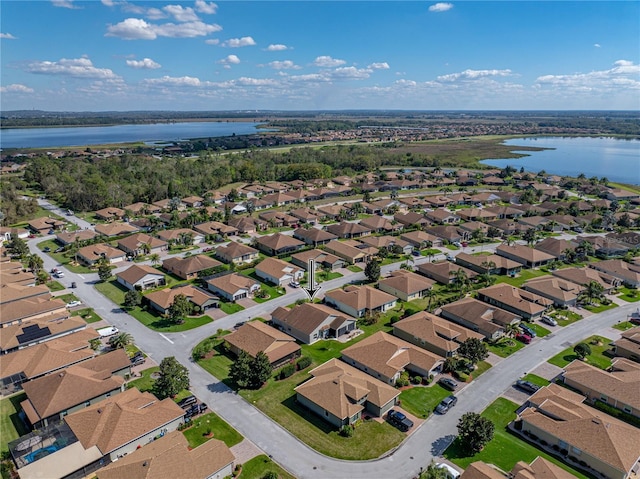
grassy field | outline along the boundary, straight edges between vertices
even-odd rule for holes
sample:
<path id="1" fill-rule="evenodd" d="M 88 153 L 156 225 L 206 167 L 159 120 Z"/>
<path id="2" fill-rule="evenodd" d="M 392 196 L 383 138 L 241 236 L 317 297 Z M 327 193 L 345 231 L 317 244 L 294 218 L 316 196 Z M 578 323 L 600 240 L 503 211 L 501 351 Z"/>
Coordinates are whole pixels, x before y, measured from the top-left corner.
<path id="1" fill-rule="evenodd" d="M 520 287 L 527 281 L 534 278 L 549 274 L 541 270 L 524 269 L 514 278 L 507 275 L 502 275 L 496 276 L 497 279 L 497 283 L 505 283 L 509 284 L 513 286 Z"/>
<path id="2" fill-rule="evenodd" d="M 278 476 L 279 479 L 295 479 L 295 477 L 287 472 L 280 466 L 274 462 L 265 455 L 259 455 L 248 461 L 242 465 L 242 470 L 239 476 L 239 479 L 261 479 L 269 472 L 275 472 Z"/>
<path id="3" fill-rule="evenodd" d="M 25 393 L 20 393 L 7 397 L 0 400 L 0 455 L 8 450 L 8 443 L 28 433 L 27 429 L 18 416 L 18 412 L 20 409 L 20 403 L 27 398 Z"/>
<path id="4" fill-rule="evenodd" d="M 588 343 L 592 353 L 585 360 L 586 362 L 601 369 L 608 369 L 611 365 L 611 359 L 603 354 L 606 351 L 610 348 L 609 344 L 611 339 L 599 336 L 592 336 L 580 342 Z M 557 354 L 557 355 L 548 360 L 549 363 L 563 368 L 575 359 L 578 359 L 577 355 L 573 352 L 574 345 Z M 601 344 L 592 344 L 593 341 L 600 341 Z"/>
<path id="5" fill-rule="evenodd" d="M 544 327 L 537 323 L 527 323 L 527 326 L 534 330 L 536 333 L 538 338 L 539 337 L 544 337 L 552 333 L 550 331 Z"/>
<path id="6" fill-rule="evenodd" d="M 214 413 L 210 413 L 194 418 L 191 422 L 191 426 L 182 432 L 188 441 L 190 447 L 194 448 L 206 442 L 211 438 L 214 438 L 223 441 L 229 447 L 239 444 L 243 439 L 242 435 L 233 428 Z M 206 435 L 209 430 L 213 434 L 210 438 Z"/>
<path id="7" fill-rule="evenodd" d="M 488 344 L 488 350 L 501 357 L 505 358 L 519 350 L 523 348 L 525 344 L 512 338 L 502 338 L 497 342 L 492 344 Z"/>
<path id="8" fill-rule="evenodd" d="M 575 322 L 582 319 L 582 316 L 576 313 L 569 311 L 565 311 L 561 310 L 559 311 L 555 311 L 549 314 L 552 317 L 557 321 L 559 326 L 566 326 Z"/>
<path id="9" fill-rule="evenodd" d="M 583 479 L 589 477 L 572 469 L 560 461 L 538 449 L 506 430 L 508 424 L 515 419 L 518 405 L 504 398 L 498 398 L 481 414 L 491 420 L 495 426 L 494 438 L 478 453 L 471 456 L 467 455 L 460 441 L 456 439 L 445 451 L 444 456 L 455 464 L 462 468 L 468 467 L 470 463 L 477 461 L 483 461 L 490 464 L 494 464 L 505 471 L 510 471 L 518 461 L 532 462 L 537 456 L 541 456 L 566 470 L 576 477 Z"/>
<path id="10" fill-rule="evenodd" d="M 149 392 L 153 393 L 153 386 L 156 380 L 151 378 L 152 374 L 159 372 L 160 368 L 157 366 L 155 366 L 141 371 L 141 377 L 128 382 L 127 385 L 127 390 L 134 387 L 143 392 Z M 189 390 L 184 389 L 178 393 L 174 399 L 177 402 L 188 396 L 192 394 Z"/>
<path id="11" fill-rule="evenodd" d="M 83 309 L 76 310 L 71 313 L 71 316 L 79 316 L 83 319 L 88 323 L 93 323 L 101 321 L 103 319 L 91 308 L 85 308 Z"/>
<path id="12" fill-rule="evenodd" d="M 433 413 L 436 406 L 446 397 L 452 393 L 436 383 L 428 387 L 424 387 L 418 386 L 403 390 L 400 395 L 400 399 L 402 408 L 419 418 L 426 418 Z"/>
<path id="13" fill-rule="evenodd" d="M 49 247 L 51 251 L 47 253 L 45 253 L 62 265 L 63 265 L 71 271 L 77 273 L 83 274 L 84 273 L 91 273 L 96 272 L 85 266 L 76 265 L 71 263 L 71 259 L 63 254 L 65 253 L 55 253 L 54 251 L 59 248 L 60 245 L 54 240 L 46 240 L 37 244 L 37 246 L 40 250 L 44 250 L 44 248 Z"/>
<path id="14" fill-rule="evenodd" d="M 52 292 L 61 291 L 65 289 L 66 287 L 57 281 L 53 280 L 48 282 L 47 281 L 46 285 Z"/>
<path id="15" fill-rule="evenodd" d="M 230 315 L 243 310 L 245 309 L 244 307 L 236 303 L 221 301 L 220 304 L 220 309 L 228 315 Z"/>

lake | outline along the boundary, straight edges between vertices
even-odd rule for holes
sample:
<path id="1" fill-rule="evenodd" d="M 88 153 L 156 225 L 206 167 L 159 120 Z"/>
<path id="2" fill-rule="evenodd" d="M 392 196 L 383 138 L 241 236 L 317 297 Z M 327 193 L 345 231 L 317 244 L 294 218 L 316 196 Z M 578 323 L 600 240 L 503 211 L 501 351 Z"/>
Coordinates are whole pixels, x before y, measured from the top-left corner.
<path id="1" fill-rule="evenodd" d="M 140 142 L 155 143 L 170 142 L 192 138 L 203 138 L 252 134 L 258 132 L 256 127 L 260 123 L 250 122 L 179 122 L 175 123 L 164 123 L 86 127 L 4 129 L 0 131 L 0 148 L 37 148 L 94 145 Z"/>
<path id="2" fill-rule="evenodd" d="M 506 140 L 504 144 L 514 146 L 543 147 L 553 149 L 538 151 L 519 151 L 515 147 L 514 152 L 530 155 L 519 159 L 493 159 L 483 160 L 482 163 L 501 168 L 508 166 L 519 168 L 523 167 L 527 171 L 535 173 L 544 170 L 550 174 L 572 176 L 576 177 L 582 172 L 587 178 L 595 176 L 599 178 L 606 177 L 611 181 L 630 184 L 640 184 L 640 140 L 628 140 L 605 137 L 532 137 Z"/>

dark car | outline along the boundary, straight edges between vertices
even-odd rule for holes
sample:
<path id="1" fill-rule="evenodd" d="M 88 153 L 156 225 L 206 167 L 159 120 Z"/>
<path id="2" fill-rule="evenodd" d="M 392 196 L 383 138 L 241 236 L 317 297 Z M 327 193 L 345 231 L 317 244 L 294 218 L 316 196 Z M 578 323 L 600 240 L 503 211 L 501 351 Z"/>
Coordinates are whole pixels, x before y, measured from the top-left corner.
<path id="1" fill-rule="evenodd" d="M 208 408 L 207 404 L 205 403 L 200 403 L 199 408 L 200 406 L 200 412 L 206 411 Z"/>
<path id="2" fill-rule="evenodd" d="M 390 409 L 387 415 L 387 421 L 396 427 L 400 430 L 404 432 L 408 431 L 414 425 L 412 421 L 406 417 L 403 413 Z"/>
<path id="3" fill-rule="evenodd" d="M 178 402 L 178 404 L 181 408 L 186 409 L 197 403 L 197 398 L 194 396 L 190 396 L 185 398 Z"/>
<path id="4" fill-rule="evenodd" d="M 535 331 L 530 327 L 523 323 L 520 323 L 519 326 L 520 329 L 526 334 L 532 338 L 536 337 L 537 335 Z"/>
<path id="5" fill-rule="evenodd" d="M 137 366 L 145 363 L 146 359 L 142 356 L 138 356 L 140 357 L 135 357 L 131 358 L 131 365 L 133 366 Z"/>
<path id="6" fill-rule="evenodd" d="M 48 247 L 44 247 L 43 250 L 43 252 L 47 253 L 51 251 L 51 248 L 47 246 Z"/>
<path id="7" fill-rule="evenodd" d="M 447 377 L 442 377 L 438 380 L 438 384 L 439 384 L 446 389 L 453 391 L 458 387 L 458 383 L 452 379 Z"/>
<path id="8" fill-rule="evenodd" d="M 533 393 L 537 392 L 540 388 L 539 386 L 528 381 L 524 380 L 517 380 L 515 384 L 516 386 L 517 387 L 529 393 Z"/>
<path id="9" fill-rule="evenodd" d="M 516 334 L 516 339 L 521 342 L 525 344 L 529 344 L 530 343 L 532 338 L 528 335 L 523 333 L 520 333 Z"/>
<path id="10" fill-rule="evenodd" d="M 77 286 L 76 282 L 72 282 L 70 286 L 72 288 L 76 288 Z"/>
<path id="11" fill-rule="evenodd" d="M 455 396 L 451 395 L 441 401 L 436 408 L 436 412 L 439 414 L 445 414 L 453 407 L 457 404 L 457 399 Z"/>

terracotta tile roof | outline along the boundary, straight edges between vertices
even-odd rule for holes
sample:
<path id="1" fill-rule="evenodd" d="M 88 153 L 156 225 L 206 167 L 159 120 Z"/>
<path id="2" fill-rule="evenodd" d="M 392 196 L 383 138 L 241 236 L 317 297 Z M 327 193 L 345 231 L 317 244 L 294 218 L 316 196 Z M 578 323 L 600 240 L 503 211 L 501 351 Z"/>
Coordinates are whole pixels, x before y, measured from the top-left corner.
<path id="1" fill-rule="evenodd" d="M 257 239 L 257 243 L 273 250 L 277 251 L 283 248 L 294 247 L 300 247 L 304 246 L 304 243 L 290 236 L 279 233 L 275 234 L 261 237 Z"/>
<path id="2" fill-rule="evenodd" d="M 228 342 L 239 349 L 244 351 L 252 357 L 255 357 L 261 351 L 267 355 L 271 363 L 273 363 L 301 349 L 294 338 L 260 321 L 251 321 L 244 324 L 234 332 L 224 338 Z"/>
<path id="3" fill-rule="evenodd" d="M 496 248 L 496 253 L 499 255 L 507 255 L 512 257 L 521 259 L 527 262 L 538 262 L 554 260 L 556 257 L 543 251 L 524 245 L 510 245 L 502 244 Z"/>
<path id="4" fill-rule="evenodd" d="M 378 380 L 335 358 L 310 371 L 312 379 L 296 387 L 294 391 L 341 419 L 349 418 L 365 408 L 361 405 L 355 403 L 366 397 L 366 400 L 379 407 L 383 406 L 400 394 L 398 390 Z"/>
<path id="5" fill-rule="evenodd" d="M 379 216 L 375 215 L 364 219 L 360 221 L 360 225 L 365 227 L 371 230 L 379 230 L 392 231 L 402 229 L 403 226 L 400 224 L 394 224 L 386 218 Z"/>
<path id="6" fill-rule="evenodd" d="M 498 470 L 495 466 L 487 464 L 481 461 L 477 461 L 469 464 L 462 474 L 459 479 L 505 479 L 505 474 Z"/>
<path id="7" fill-rule="evenodd" d="M 271 277 L 279 279 L 286 275 L 290 275 L 292 278 L 298 272 L 303 270 L 297 266 L 276 258 L 266 258 L 255 266 L 256 272 L 259 271 Z"/>
<path id="8" fill-rule="evenodd" d="M 107 224 L 97 224 L 94 229 L 98 233 L 107 236 L 117 236 L 135 232 L 138 231 L 138 228 L 127 223 L 111 223 Z"/>
<path id="9" fill-rule="evenodd" d="M 123 258 L 127 255 L 124 251 L 117 249 L 105 244 L 95 244 L 78 249 L 78 255 L 89 262 L 94 262 L 99 260 L 104 257 L 108 259 Z"/>
<path id="10" fill-rule="evenodd" d="M 392 271 L 389 277 L 380 280 L 378 285 L 385 285 L 409 295 L 417 293 L 421 291 L 431 289 L 435 282 L 428 279 L 415 273 L 403 270 Z"/>
<path id="11" fill-rule="evenodd" d="M 367 236 L 359 239 L 361 243 L 377 248 L 385 247 L 389 248 L 396 245 L 402 248 L 408 247 L 412 245 L 406 241 L 393 236 L 383 235 L 385 236 Z"/>
<path id="12" fill-rule="evenodd" d="M 241 243 L 231 241 L 225 246 L 219 246 L 217 249 L 217 253 L 226 257 L 235 258 L 251 254 L 256 254 L 259 252 L 257 250 L 251 247 Z"/>
<path id="13" fill-rule="evenodd" d="M 191 229 L 187 228 L 177 228 L 179 229 L 162 230 L 158 232 L 158 237 L 165 241 L 169 241 L 173 240 L 174 241 L 179 239 L 181 234 L 185 234 L 192 235 L 192 237 L 199 236 L 197 232 Z"/>
<path id="14" fill-rule="evenodd" d="M 538 455 L 529 466 L 521 461 L 517 463 L 512 470 L 511 473 L 513 479 L 573 479 L 575 476 L 567 471 Z"/>
<path id="15" fill-rule="evenodd" d="M 339 237 L 344 237 L 348 236 L 366 234 L 371 232 L 372 229 L 358 223 L 355 223 L 342 221 L 342 222 L 334 224 L 327 226 L 327 231 Z"/>
<path id="16" fill-rule="evenodd" d="M 579 285 L 556 277 L 541 277 L 539 278 L 534 278 L 526 282 L 523 287 L 526 290 L 551 299 L 554 300 L 558 300 L 566 302 L 576 300 L 580 292 L 584 290 L 584 286 Z"/>
<path id="17" fill-rule="evenodd" d="M 478 274 L 476 272 L 462 266 L 456 264 L 450 261 L 443 261 L 432 263 L 424 263 L 417 266 L 417 271 L 422 274 L 428 277 L 430 276 L 439 277 L 451 281 L 456 271 L 463 270 L 469 279 L 475 278 Z"/>
<path id="18" fill-rule="evenodd" d="M 164 274 L 160 271 L 150 266 L 146 265 L 138 265 L 136 264 L 120 272 L 116 273 L 116 277 L 121 278 L 128 283 L 133 284 L 145 277 L 147 275 L 156 275 L 164 278 Z"/>
<path id="19" fill-rule="evenodd" d="M 331 240 L 338 239 L 336 235 L 327 231 L 317 228 L 311 228 L 307 229 L 303 228 L 299 228 L 294 231 L 293 235 L 294 237 L 303 241 L 308 240 L 311 242 L 329 241 Z"/>
<path id="20" fill-rule="evenodd" d="M 412 231 L 414 232 L 404 233 L 399 237 L 402 239 L 416 245 L 423 243 L 430 242 L 433 244 L 440 242 L 440 238 L 432 234 L 422 231 Z"/>
<path id="21" fill-rule="evenodd" d="M 520 316 L 506 311 L 473 298 L 465 298 L 461 300 L 442 306 L 442 310 L 464 320 L 480 326 L 480 329 L 496 331 L 501 329 L 505 326 L 521 320 Z"/>
<path id="22" fill-rule="evenodd" d="M 238 229 L 233 226 L 226 225 L 223 223 L 216 221 L 211 221 L 209 222 L 201 223 L 193 227 L 198 232 L 205 235 L 213 235 L 217 234 L 224 235 L 230 235 L 238 233 Z"/>
<path id="23" fill-rule="evenodd" d="M 122 446 L 183 416 L 185 411 L 169 398 L 160 401 L 152 394 L 147 392 L 141 393 L 137 388 L 132 388 L 65 417 L 65 421 L 86 450 L 95 445 L 105 455 Z"/>
<path id="24" fill-rule="evenodd" d="M 461 252 L 456 255 L 456 262 L 463 262 L 463 264 L 467 263 L 485 272 L 490 269 L 490 264 L 493 263 L 496 269 L 501 269 L 510 270 L 523 267 L 520 263 L 495 254 L 487 255 L 474 255 Z"/>
<path id="25" fill-rule="evenodd" d="M 592 281 L 596 281 L 606 289 L 611 288 L 615 278 L 607 274 L 588 267 L 581 268 L 566 268 L 553 271 L 553 275 L 571 282 L 582 285 L 587 285 Z"/>
<path id="26" fill-rule="evenodd" d="M 296 260 L 305 264 L 305 269 L 307 269 L 308 261 L 310 259 L 316 260 L 316 263 L 326 263 L 333 264 L 340 261 L 344 261 L 342 259 L 334 255 L 318 249 L 313 249 L 298 253 L 292 254 L 292 258 Z"/>
<path id="27" fill-rule="evenodd" d="M 610 275 L 632 283 L 640 283 L 640 266 L 627 263 L 621 260 L 613 259 L 611 260 L 607 260 L 592 264 L 590 266 L 606 273 Z"/>
<path id="28" fill-rule="evenodd" d="M 366 285 L 363 286 L 349 285 L 342 289 L 335 290 L 326 293 L 325 297 L 345 305 L 359 311 L 364 309 L 371 310 L 378 308 L 386 304 L 397 301 L 397 297 Z"/>
<path id="29" fill-rule="evenodd" d="M 210 477 L 233 462 L 236 458 L 224 442 L 213 438 L 194 449 L 189 448 L 188 442 L 182 433 L 178 431 L 172 431 L 164 436 L 99 470 L 95 474 L 98 479 L 164 479 L 169 478 L 192 479 L 201 479 Z"/>
<path id="30" fill-rule="evenodd" d="M 167 246 L 167 242 L 144 233 L 139 233 L 129 236 L 118 241 L 118 247 L 124 246 L 127 250 L 133 251 L 138 249 L 142 247 L 143 245 L 148 244 L 151 249 L 166 247 Z"/>
<path id="31" fill-rule="evenodd" d="M 61 242 L 65 244 L 73 244 L 76 240 L 81 241 L 91 240 L 97 236 L 97 233 L 93 230 L 88 229 L 72 232 L 63 232 L 56 235 L 56 238 Z"/>
<path id="32" fill-rule="evenodd" d="M 119 208 L 113 207 L 107 207 L 109 208 L 104 208 L 100 210 L 95 211 L 95 216 L 109 219 L 114 218 L 122 218 L 126 214 L 124 210 Z"/>
<path id="33" fill-rule="evenodd" d="M 367 257 L 370 253 L 366 252 L 359 248 L 353 245 L 354 243 L 344 241 L 332 240 L 324 246 L 326 250 L 339 256 L 350 261 L 353 261 L 358 258 Z M 362 245 L 364 243 L 356 243 Z"/>

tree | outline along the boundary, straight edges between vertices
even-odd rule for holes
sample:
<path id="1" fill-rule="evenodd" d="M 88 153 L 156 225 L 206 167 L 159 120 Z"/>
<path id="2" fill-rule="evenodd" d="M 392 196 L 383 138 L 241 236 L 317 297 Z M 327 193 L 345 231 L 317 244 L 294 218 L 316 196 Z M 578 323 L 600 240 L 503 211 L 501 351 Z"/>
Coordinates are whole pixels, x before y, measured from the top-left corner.
<path id="1" fill-rule="evenodd" d="M 157 253 L 152 253 L 149 258 L 151 262 L 152 265 L 156 265 L 160 263 L 160 255 Z"/>
<path id="2" fill-rule="evenodd" d="M 435 462 L 432 460 L 425 470 L 420 473 L 419 479 L 448 479 L 448 475 L 446 469 L 437 466 Z"/>
<path id="3" fill-rule="evenodd" d="M 28 268 L 35 274 L 37 275 L 44 265 L 43 259 L 39 255 L 35 254 L 29 254 L 26 260 Z"/>
<path id="4" fill-rule="evenodd" d="M 241 350 L 237 358 L 232 364 L 229 371 L 229 378 L 240 388 L 246 388 L 250 384 L 252 360 L 250 356 L 244 351 Z"/>
<path id="5" fill-rule="evenodd" d="M 15 256 L 22 258 L 29 254 L 29 249 L 27 243 L 22 239 L 13 233 L 11 242 L 8 244 L 7 248 L 10 253 Z"/>
<path id="6" fill-rule="evenodd" d="M 481 361 L 485 360 L 489 354 L 486 344 L 481 340 L 477 338 L 468 338 L 462 343 L 458 349 L 458 354 L 462 357 L 467 359 L 474 365 Z"/>
<path id="7" fill-rule="evenodd" d="M 112 276 L 112 272 L 109 261 L 103 258 L 98 262 L 98 274 L 101 281 L 105 282 L 109 280 Z"/>
<path id="8" fill-rule="evenodd" d="M 520 331 L 519 327 L 515 324 L 507 324 L 504 329 L 504 332 L 505 336 L 512 338 L 516 336 Z"/>
<path id="9" fill-rule="evenodd" d="M 369 282 L 373 282 L 377 281 L 380 277 L 381 272 L 380 271 L 380 264 L 376 260 L 372 259 L 367 264 L 364 272 Z"/>
<path id="10" fill-rule="evenodd" d="M 245 205 L 246 210 L 249 215 L 249 217 L 251 217 L 255 211 L 255 203 L 252 201 L 247 201 Z"/>
<path id="11" fill-rule="evenodd" d="M 604 287 L 598 282 L 592 279 L 586 286 L 584 290 L 580 293 L 582 297 L 586 298 L 590 304 L 594 299 L 602 299 L 604 291 Z"/>
<path id="12" fill-rule="evenodd" d="M 456 284 L 461 294 L 464 294 L 468 286 L 470 281 L 468 276 L 466 272 L 463 268 L 459 268 L 451 272 L 452 278 Z"/>
<path id="13" fill-rule="evenodd" d="M 582 360 L 587 356 L 591 354 L 591 350 L 590 346 L 586 343 L 582 342 L 583 343 L 578 343 L 573 349 L 574 352 L 578 358 L 578 359 Z"/>
<path id="14" fill-rule="evenodd" d="M 121 332 L 114 336 L 109 340 L 109 343 L 113 349 L 123 349 L 128 345 L 133 343 L 133 338 L 130 334 L 125 332 Z"/>
<path id="15" fill-rule="evenodd" d="M 133 308 L 140 305 L 142 300 L 142 296 L 140 292 L 135 289 L 128 291 L 125 295 L 124 301 L 124 305 L 129 308 Z"/>
<path id="16" fill-rule="evenodd" d="M 179 294 L 174 297 L 174 301 L 169 308 L 168 313 L 168 318 L 172 323 L 176 324 L 180 324 L 184 323 L 185 319 L 192 311 L 192 303 L 188 299 L 186 295 L 182 294 Z"/>
<path id="17" fill-rule="evenodd" d="M 175 357 L 171 356 L 163 359 L 160 364 L 159 376 L 154 385 L 154 393 L 161 399 L 169 397 L 174 397 L 181 391 L 189 388 L 189 374 L 187 368 L 177 361 Z"/>
<path id="18" fill-rule="evenodd" d="M 523 234 L 522 238 L 526 241 L 529 246 L 534 245 L 536 241 L 538 236 L 536 231 L 535 228 L 528 228 Z"/>
<path id="19" fill-rule="evenodd" d="M 270 378 L 273 371 L 269 358 L 263 351 L 259 351 L 251 364 L 251 374 L 249 380 L 249 388 L 258 389 Z"/>
<path id="20" fill-rule="evenodd" d="M 371 195 L 369 191 L 365 191 L 363 195 L 363 197 L 362 201 L 365 202 L 370 202 L 371 200 Z"/>
<path id="21" fill-rule="evenodd" d="M 482 450 L 485 445 L 493 438 L 495 426 L 493 422 L 477 413 L 473 412 L 467 412 L 459 420 L 457 427 L 461 445 L 466 448 L 472 455 Z"/>

